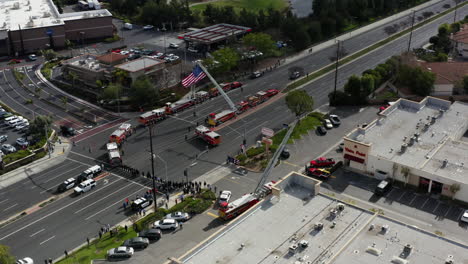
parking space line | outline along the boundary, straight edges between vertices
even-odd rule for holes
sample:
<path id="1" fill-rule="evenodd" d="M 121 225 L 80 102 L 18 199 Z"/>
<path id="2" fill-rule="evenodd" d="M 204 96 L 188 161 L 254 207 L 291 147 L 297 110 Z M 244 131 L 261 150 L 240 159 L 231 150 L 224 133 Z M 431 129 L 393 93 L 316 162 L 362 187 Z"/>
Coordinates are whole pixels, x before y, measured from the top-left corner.
<path id="1" fill-rule="evenodd" d="M 9 207 L 4 209 L 3 211 L 6 211 L 18 205 L 18 203 L 14 204 L 13 205 Z"/>
<path id="2" fill-rule="evenodd" d="M 430 199 L 431 198 L 427 198 L 425 202 L 424 202 L 420 208 L 423 208 L 425 205 Z"/>
<path id="3" fill-rule="evenodd" d="M 219 216 L 213 213 L 209 212 L 206 213 L 206 214 L 214 218 L 218 218 Z"/>
<path id="4" fill-rule="evenodd" d="M 444 217 L 446 217 L 451 209 L 452 209 L 453 205 L 452 207 L 451 205 L 444 215 Z"/>
<path id="5" fill-rule="evenodd" d="M 241 185 L 242 184 L 238 182 L 228 178 L 223 178 L 221 179 L 227 180 L 234 183 Z"/>
<path id="6" fill-rule="evenodd" d="M 300 166 L 296 164 L 291 163 L 287 161 L 283 161 L 283 163 L 284 163 L 291 166 L 296 167 L 303 168 L 303 166 Z"/>
<path id="7" fill-rule="evenodd" d="M 85 219 L 85 220 L 89 220 L 89 219 L 106 210 L 120 203 L 121 203 L 123 202 L 119 200 L 119 201 L 116 202 L 106 207 L 101 210 L 100 210 L 86 218 Z M 127 196 L 131 196 L 137 193 L 142 191 L 142 190 L 146 188 L 141 188 L 139 189 L 135 192 L 134 192 Z"/>
<path id="8" fill-rule="evenodd" d="M 432 212 L 434 213 L 437 209 L 441 203 L 440 201 L 437 201 L 437 205 L 433 210 Z"/>
<path id="9" fill-rule="evenodd" d="M 0 204 L 5 202 L 9 200 L 10 199 L 6 199 L 2 201 L 0 201 Z"/>
<path id="10" fill-rule="evenodd" d="M 460 219 L 463 214 L 464 214 L 464 210 L 461 210 L 461 211 L 457 218 L 455 219 Z"/>
<path id="11" fill-rule="evenodd" d="M 55 235 L 41 242 L 39 245 L 41 245 L 45 243 L 54 238 L 55 238 Z"/>
<path id="12" fill-rule="evenodd" d="M 32 237 L 45 230 L 44 228 L 30 235 L 30 237 Z"/>
<path id="13" fill-rule="evenodd" d="M 413 197 L 409 204 L 410 206 L 412 204 L 414 200 L 418 197 L 417 195 L 413 194 Z"/>
<path id="14" fill-rule="evenodd" d="M 389 192 L 383 197 L 389 198 L 390 197 L 392 192 L 395 191 L 396 188 L 392 188 L 390 192 Z"/>

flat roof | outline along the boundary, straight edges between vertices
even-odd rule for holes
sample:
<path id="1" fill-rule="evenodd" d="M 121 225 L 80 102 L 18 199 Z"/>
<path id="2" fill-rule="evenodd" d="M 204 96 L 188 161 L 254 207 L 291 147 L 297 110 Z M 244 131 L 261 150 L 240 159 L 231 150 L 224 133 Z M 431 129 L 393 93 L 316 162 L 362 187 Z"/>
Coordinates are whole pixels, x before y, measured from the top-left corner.
<path id="1" fill-rule="evenodd" d="M 153 66 L 164 63 L 163 61 L 144 56 L 146 57 L 143 57 L 135 60 L 120 64 L 114 67 L 131 72 L 135 72 L 140 71 Z"/>
<path id="2" fill-rule="evenodd" d="M 205 44 L 210 44 L 225 40 L 230 37 L 239 35 L 244 34 L 251 31 L 251 28 L 236 25 L 228 24 L 218 24 L 200 29 L 195 30 L 178 36 L 179 39 L 183 39 L 187 41 L 197 42 Z"/>
<path id="3" fill-rule="evenodd" d="M 439 260 L 444 259 L 451 254 L 457 263 L 468 259 L 468 246 L 405 224 L 341 202 L 323 195 L 311 195 L 314 184 L 313 179 L 293 172 L 276 186 L 281 190 L 280 197 L 272 196 L 232 221 L 225 227 L 214 235 L 191 250 L 179 259 L 182 263 L 192 264 L 227 263 L 234 264 L 255 263 L 274 264 L 305 263 L 357 263 L 361 264 L 390 263 L 394 255 L 399 256 L 406 244 L 410 244 L 414 248 L 406 258 L 411 263 L 444 263 Z M 291 252 L 290 247 L 304 240 L 308 242 L 308 246 Z M 366 252 L 368 246 L 373 246 L 381 251 L 380 255 L 376 256 Z M 314 229 L 317 223 L 323 223 L 323 230 Z M 381 232 L 383 225 L 388 225 L 387 233 Z M 337 210 L 340 204 L 345 205 L 343 210 Z M 331 210 L 337 213 L 331 217 Z M 375 229 L 369 230 L 372 224 Z"/>
<path id="4" fill-rule="evenodd" d="M 107 65 L 103 64 L 102 64 L 97 60 L 98 56 L 97 55 L 89 54 L 86 54 L 71 58 L 63 62 L 62 63 L 62 64 L 67 65 L 72 65 L 75 67 L 83 68 L 88 70 L 99 71 L 112 68 Z"/>
<path id="5" fill-rule="evenodd" d="M 380 114 L 380 118 L 363 128 L 359 128 L 348 134 L 345 138 L 371 145 L 370 155 L 389 160 L 402 165 L 442 176 L 464 183 L 468 183 L 467 171 L 468 159 L 468 145 L 460 140 L 468 128 L 468 103 L 456 102 L 451 105 L 449 101 L 428 97 L 420 102 L 415 102 L 403 99 L 399 100 Z M 401 150 L 403 144 L 407 144 L 407 148 L 403 153 Z M 441 166 L 444 160 L 448 161 L 447 167 Z M 411 140 L 414 136 L 418 140 Z"/>
<path id="6" fill-rule="evenodd" d="M 61 25 L 63 25 L 65 20 L 72 20 L 106 16 L 113 16 L 107 9 L 95 10 L 91 10 L 79 12 L 60 14 L 57 9 L 52 0 L 0 0 L 0 30 L 11 30 L 13 31 L 21 29 L 25 29 L 45 27 L 51 27 Z"/>

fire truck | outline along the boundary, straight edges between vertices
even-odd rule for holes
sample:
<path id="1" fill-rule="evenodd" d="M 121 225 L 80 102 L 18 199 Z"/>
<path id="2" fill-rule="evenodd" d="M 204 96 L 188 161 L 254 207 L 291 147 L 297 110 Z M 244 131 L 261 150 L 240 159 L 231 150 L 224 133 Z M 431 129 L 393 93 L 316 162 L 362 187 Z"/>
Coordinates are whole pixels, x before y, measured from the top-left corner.
<path id="1" fill-rule="evenodd" d="M 166 118 L 166 113 L 164 108 L 160 108 L 145 113 L 139 116 L 139 123 L 145 125 L 145 126 L 153 122 L 157 122 Z"/>
<path id="2" fill-rule="evenodd" d="M 109 142 L 114 142 L 118 144 L 121 144 L 126 138 L 126 132 L 123 130 L 118 129 L 114 131 L 110 136 Z"/>
<path id="3" fill-rule="evenodd" d="M 306 174 L 309 176 L 314 176 L 316 177 L 323 178 L 327 179 L 331 174 L 328 170 L 320 168 L 316 168 L 309 166 L 311 167 L 306 167 Z"/>
<path id="4" fill-rule="evenodd" d="M 250 107 L 254 107 L 260 104 L 261 102 L 260 98 L 256 96 L 251 96 L 247 98 L 247 102 L 249 103 Z"/>
<path id="5" fill-rule="evenodd" d="M 224 110 L 219 113 L 210 113 L 207 119 L 207 123 L 212 126 L 216 126 L 229 120 L 235 117 L 236 116 L 236 112 L 232 110 Z"/>
<path id="6" fill-rule="evenodd" d="M 107 143 L 106 146 L 108 154 L 108 156 L 109 164 L 113 167 L 119 166 L 122 165 L 122 160 L 119 149 L 117 143 L 113 142 L 111 143 Z"/>
<path id="7" fill-rule="evenodd" d="M 220 85 L 224 91 L 228 91 L 232 89 L 238 88 L 244 85 L 240 82 L 235 81 L 235 82 L 228 83 L 224 83 L 220 84 Z"/>
<path id="8" fill-rule="evenodd" d="M 259 103 L 262 103 L 269 99 L 269 97 L 268 97 L 266 92 L 264 91 L 260 91 L 256 93 L 256 97 L 259 99 Z"/>
<path id="9" fill-rule="evenodd" d="M 118 129 L 124 131 L 126 135 L 126 136 L 130 136 L 133 132 L 133 129 L 131 124 L 127 123 L 122 123 L 119 127 Z"/>
<path id="10" fill-rule="evenodd" d="M 204 91 L 199 91 L 195 93 L 195 99 L 196 103 L 200 103 L 209 99 L 210 98 L 210 94 L 208 92 Z"/>
<path id="11" fill-rule="evenodd" d="M 209 144 L 213 146 L 219 145 L 221 142 L 221 136 L 215 132 L 212 131 L 206 127 L 202 125 L 199 126 L 195 128 L 195 134 L 202 138 L 205 141 Z"/>
<path id="12" fill-rule="evenodd" d="M 241 214 L 249 209 L 259 202 L 265 197 L 271 194 L 273 185 L 277 182 L 272 181 L 271 182 L 264 184 L 262 188 L 258 192 L 246 194 L 239 198 L 229 203 L 225 202 L 221 203 L 218 212 L 218 214 L 222 219 L 227 220 L 231 219 Z"/>
<path id="13" fill-rule="evenodd" d="M 237 110 L 238 108 L 237 113 L 239 114 L 244 112 L 250 109 L 251 106 L 250 105 L 248 101 L 242 101 L 237 104 Z"/>
<path id="14" fill-rule="evenodd" d="M 183 110 L 195 104 L 193 100 L 188 98 L 184 98 L 173 103 L 166 103 L 166 109 L 165 107 L 166 113 L 167 114 L 173 114 Z"/>

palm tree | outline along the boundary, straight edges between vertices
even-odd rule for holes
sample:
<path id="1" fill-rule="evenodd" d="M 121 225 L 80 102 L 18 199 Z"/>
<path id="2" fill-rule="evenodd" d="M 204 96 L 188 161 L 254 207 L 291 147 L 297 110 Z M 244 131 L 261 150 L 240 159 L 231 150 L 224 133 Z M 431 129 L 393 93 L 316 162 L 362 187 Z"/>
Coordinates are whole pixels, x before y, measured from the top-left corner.
<path id="1" fill-rule="evenodd" d="M 68 97 L 64 96 L 62 96 L 61 99 L 63 105 L 65 109 L 66 112 L 67 110 Z"/>

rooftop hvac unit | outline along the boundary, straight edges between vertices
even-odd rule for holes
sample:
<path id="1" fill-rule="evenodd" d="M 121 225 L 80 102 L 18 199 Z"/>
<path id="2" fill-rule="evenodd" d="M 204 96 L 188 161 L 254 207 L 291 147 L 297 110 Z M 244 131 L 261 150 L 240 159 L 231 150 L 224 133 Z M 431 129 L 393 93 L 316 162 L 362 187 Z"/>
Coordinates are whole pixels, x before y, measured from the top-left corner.
<path id="1" fill-rule="evenodd" d="M 431 119 L 431 124 L 434 124 L 437 118 L 437 116 L 432 116 Z"/>
<path id="2" fill-rule="evenodd" d="M 404 153 L 406 150 L 408 146 L 405 142 L 404 144 L 401 145 L 400 153 Z"/>
<path id="3" fill-rule="evenodd" d="M 15 2 L 13 5 L 13 9 L 19 9 L 20 5 L 20 3 L 19 2 Z"/>
<path id="4" fill-rule="evenodd" d="M 46 18 L 51 16 L 52 15 L 48 12 L 44 12 L 43 14 L 43 18 Z"/>
<path id="5" fill-rule="evenodd" d="M 380 249 L 376 248 L 373 246 L 369 246 L 368 248 L 367 246 L 366 252 L 376 256 L 380 256 L 382 252 Z"/>
<path id="6" fill-rule="evenodd" d="M 396 256 L 393 256 L 392 260 L 391 261 L 392 263 L 399 264 L 408 264 L 409 262 L 409 261 Z"/>
<path id="7" fill-rule="evenodd" d="M 448 160 L 446 159 L 444 159 L 442 163 L 442 168 L 445 168 L 448 164 Z"/>
<path id="8" fill-rule="evenodd" d="M 448 255 L 448 256 L 445 261 L 445 264 L 454 264 L 455 262 L 453 255 Z"/>
<path id="9" fill-rule="evenodd" d="M 413 138 L 412 136 L 409 140 L 409 141 L 408 145 L 411 146 L 414 144 L 415 140 L 414 136 Z"/>

